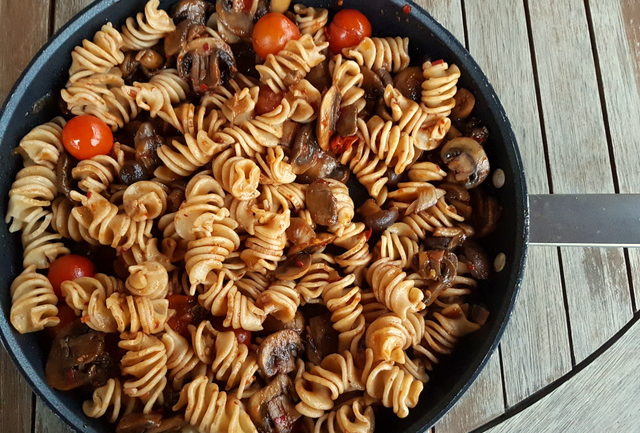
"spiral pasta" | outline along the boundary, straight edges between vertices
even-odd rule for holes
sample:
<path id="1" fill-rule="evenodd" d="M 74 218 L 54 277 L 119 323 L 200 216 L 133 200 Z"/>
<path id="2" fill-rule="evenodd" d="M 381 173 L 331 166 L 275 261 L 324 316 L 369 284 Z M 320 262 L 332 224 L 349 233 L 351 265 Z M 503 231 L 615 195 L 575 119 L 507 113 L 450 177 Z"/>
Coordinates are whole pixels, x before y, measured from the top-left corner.
<path id="1" fill-rule="evenodd" d="M 382 315 L 376 319 L 367 327 L 366 336 L 366 346 L 373 351 L 373 356 L 375 360 L 393 361 L 400 364 L 405 364 L 405 350 L 410 347 L 412 340 L 410 335 L 401 318 L 397 314 L 390 313 Z"/>
<path id="2" fill-rule="evenodd" d="M 351 148 L 346 150 L 341 156 L 340 163 L 347 165 L 356 176 L 358 180 L 367 190 L 370 196 L 381 206 L 386 200 L 388 193 L 387 185 L 388 178 L 387 173 L 388 167 L 371 149 L 366 143 L 364 139 L 359 139 Z M 366 130 L 366 125 L 362 119 L 358 119 L 359 131 Z"/>
<path id="3" fill-rule="evenodd" d="M 72 83 L 95 74 L 108 72 L 112 68 L 123 62 L 125 57 L 122 49 L 124 42 L 121 34 L 113 27 L 111 23 L 106 23 L 95 35 L 92 41 L 85 39 L 80 46 L 76 46 L 71 54 L 72 62 L 69 72 L 69 82 Z"/>
<path id="4" fill-rule="evenodd" d="M 366 107 L 365 90 L 361 87 L 363 82 L 363 76 L 359 65 L 355 61 L 344 59 L 342 55 L 338 55 L 333 58 L 334 63 L 332 77 L 333 84 L 339 91 L 341 95 L 341 107 L 345 107 L 353 104 L 358 112 L 362 111 Z"/>
<path id="5" fill-rule="evenodd" d="M 97 331 L 110 333 L 117 331 L 117 323 L 108 306 L 107 298 L 116 293 L 122 291 L 122 282 L 113 277 L 110 277 L 104 274 L 96 274 L 95 277 L 83 277 L 70 281 L 66 281 L 61 284 L 61 293 L 65 298 L 66 302 L 73 310 L 82 315 L 81 320 L 88 326 Z"/>
<path id="6" fill-rule="evenodd" d="M 248 200 L 255 198 L 259 195 L 258 186 L 260 179 L 260 169 L 256 163 L 250 159 L 239 156 L 234 156 L 234 149 L 229 148 L 216 156 L 212 164 L 212 170 L 214 178 L 219 182 L 224 189 L 234 197 L 240 200 Z"/>
<path id="7" fill-rule="evenodd" d="M 249 269 L 263 273 L 275 270 L 278 262 L 283 255 L 286 244 L 286 236 L 285 232 L 290 223 L 290 211 L 289 210 L 278 214 L 268 211 L 262 211 L 261 215 L 257 215 L 258 220 L 255 226 L 255 235 L 248 238 L 245 243 L 245 250 L 241 251 L 240 256 L 242 260 L 246 263 Z"/>
<path id="8" fill-rule="evenodd" d="M 284 323 L 292 321 L 300 304 L 300 295 L 295 289 L 295 281 L 281 281 L 279 280 L 274 282 L 265 290 L 260 293 L 257 297 L 257 306 L 263 310 L 265 314 L 269 314 Z"/>
<path id="9" fill-rule="evenodd" d="M 175 30 L 175 26 L 172 20 L 164 10 L 159 9 L 159 0 L 148 0 L 145 6 L 144 11 L 137 14 L 135 20 L 132 16 L 127 19 L 122 31 L 123 47 L 124 50 L 140 50 L 153 47 L 164 37 Z"/>
<path id="10" fill-rule="evenodd" d="M 146 297 L 150 299 L 161 299 L 167 296 L 168 288 L 168 274 L 166 269 L 161 263 L 154 261 L 148 261 L 138 265 L 129 266 L 129 276 L 125 282 L 125 286 L 129 293 L 133 295 Z"/>
<path id="11" fill-rule="evenodd" d="M 375 70 L 384 69 L 390 72 L 398 72 L 407 68 L 410 61 L 408 50 L 409 39 L 400 37 L 372 38 L 366 37 L 355 47 L 342 49 L 342 54 L 346 57 L 354 60 L 361 66 L 365 66 L 370 69 Z"/>
<path id="12" fill-rule="evenodd" d="M 407 236 L 401 236 L 391 230 L 385 230 L 381 236 L 375 248 L 376 257 L 381 258 L 387 258 L 399 262 L 399 266 L 406 269 L 410 264 L 414 256 L 418 253 L 420 248 L 417 240 Z"/>
<path id="13" fill-rule="evenodd" d="M 171 409 L 175 411 L 185 408 L 185 420 L 197 428 L 200 432 L 207 433 L 227 432 L 232 433 L 258 433 L 250 418 L 237 398 L 228 395 L 224 392 L 219 390 L 218 385 L 210 382 L 206 376 L 199 376 L 181 389 L 179 400 Z"/>
<path id="14" fill-rule="evenodd" d="M 40 209 L 26 225 L 22 230 L 21 237 L 23 252 L 23 267 L 27 267 L 32 265 L 39 269 L 46 269 L 58 257 L 69 253 L 69 249 L 61 242 L 62 236 L 56 233 L 51 233 L 47 231 L 51 223 L 53 215 L 48 210 Z"/>
<path id="15" fill-rule="evenodd" d="M 158 262 L 168 272 L 174 271 L 177 267 L 172 263 L 179 261 L 180 257 L 176 257 L 176 250 L 178 247 L 177 240 L 166 236 L 161 243 L 160 248 L 158 248 L 158 238 L 149 238 L 142 249 L 139 245 L 135 245 L 128 249 L 122 249 L 118 250 L 119 255 L 122 259 L 125 265 L 129 267 L 136 265 L 141 265 L 147 262 Z"/>
<path id="16" fill-rule="evenodd" d="M 237 337 L 233 331 L 218 332 L 215 338 L 215 352 L 211 363 L 210 368 L 216 380 L 226 383 L 225 390 L 230 390 L 237 387 L 236 394 L 237 398 L 243 398 L 244 390 L 254 381 L 256 373 L 258 369 L 258 365 L 254 354 L 250 352 L 247 345 L 238 343 Z"/>
<path id="17" fill-rule="evenodd" d="M 331 319 L 334 329 L 339 332 L 338 339 L 338 352 L 348 351 L 355 356 L 358 352 L 358 345 L 365 333 L 365 320 L 362 314 L 362 305 L 360 305 L 361 294 L 359 286 L 353 286 L 356 277 L 352 274 L 337 280 L 329 283 L 324 287 L 322 297 L 327 308 L 331 313 Z"/>
<path id="18" fill-rule="evenodd" d="M 407 280 L 406 275 L 398 265 L 398 263 L 393 261 L 388 258 L 381 258 L 375 262 L 368 268 L 366 277 L 369 284 L 377 299 L 389 309 L 404 319 L 409 312 L 414 312 L 422 310 L 425 306 L 422 301 L 424 297 L 423 293 L 418 289 L 414 287 L 412 280 Z"/>
<path id="19" fill-rule="evenodd" d="M 60 321 L 58 317 L 57 298 L 49 280 L 44 276 L 35 272 L 35 266 L 28 266 L 23 271 L 12 283 L 10 290 L 12 302 L 11 304 L 10 319 L 11 323 L 18 332 L 22 334 L 38 331 L 46 327 L 50 327 L 58 325 Z"/>
<path id="20" fill-rule="evenodd" d="M 78 187 L 85 192 L 94 191 L 100 193 L 106 190 L 114 181 L 117 177 L 124 163 L 125 155 L 121 149 L 119 143 L 114 143 L 113 156 L 109 155 L 98 155 L 86 160 L 79 161 L 77 165 L 71 170 L 71 174 L 74 179 L 78 181 Z"/>
<path id="21" fill-rule="evenodd" d="M 60 152 L 63 151 L 62 138 L 62 129 L 66 123 L 63 117 L 58 116 L 51 120 L 51 121 L 35 127 L 20 140 L 17 150 L 21 155 L 25 161 L 33 161 L 34 164 L 44 166 L 50 169 L 54 169 L 58 160 Z"/>
<path id="22" fill-rule="evenodd" d="M 5 218 L 5 222 L 10 223 L 9 228 L 9 232 L 14 232 L 24 229 L 27 224 L 35 221 L 41 217 L 43 208 L 50 206 L 57 193 L 56 180 L 56 176 L 52 169 L 42 166 L 36 166 L 23 167 L 17 174 L 15 179 L 9 191 L 9 201 L 7 211 Z"/>
<path id="23" fill-rule="evenodd" d="M 112 204 L 99 194 L 90 192 L 85 197 L 73 190 L 71 194 L 72 199 L 82 202 L 82 206 L 74 207 L 71 213 L 81 226 L 85 228 L 91 237 L 103 245 L 109 245 L 114 248 L 121 247 L 127 249 L 137 243 L 143 249 L 147 238 L 151 237 L 152 221 L 134 221 L 127 215 L 119 212 L 118 207 Z"/>
<path id="24" fill-rule="evenodd" d="M 445 62 L 434 62 L 426 61 L 422 66 L 423 75 L 422 92 L 421 100 L 425 107 L 427 113 L 440 116 L 448 116 L 455 105 L 454 97 L 457 91 L 457 81 L 461 74 L 459 69 L 455 64 L 450 65 Z"/>
<path id="25" fill-rule="evenodd" d="M 323 61 L 326 57 L 321 53 L 328 45 L 327 41 L 316 44 L 310 35 L 306 34 L 297 40 L 290 40 L 285 47 L 285 48 L 275 55 L 269 53 L 263 65 L 256 65 L 256 69 L 260 75 L 260 81 L 269 86 L 270 89 L 277 93 L 287 90 L 287 87 L 302 79 L 314 67 Z"/>
<path id="26" fill-rule="evenodd" d="M 167 202 L 167 194 L 161 184 L 151 181 L 139 181 L 128 186 L 124 192 L 123 197 L 123 206 L 126 213 L 132 220 L 138 222 L 152 220 L 165 213 Z"/>
<path id="27" fill-rule="evenodd" d="M 163 164 L 154 171 L 154 175 L 163 181 L 168 182 L 191 175 L 199 168 L 210 162 L 214 155 L 225 147 L 219 143 L 209 138 L 208 134 L 204 130 L 200 130 L 195 137 L 187 133 L 183 136 L 183 140 L 173 139 L 170 145 L 167 144 L 163 145 L 158 149 L 157 154 Z"/>
<path id="28" fill-rule="evenodd" d="M 99 418 L 105 415 L 111 407 L 111 415 L 108 416 L 107 420 L 112 423 L 116 422 L 120 415 L 125 415 L 132 412 L 135 404 L 135 399 L 129 397 L 123 393 L 122 384 L 118 378 L 109 378 L 105 384 L 95 389 L 93 392 L 91 400 L 86 400 L 82 406 L 83 413 L 87 416 L 93 418 Z"/>
<path id="29" fill-rule="evenodd" d="M 277 147 L 267 149 L 266 158 L 259 154 L 256 157 L 256 161 L 261 170 L 260 177 L 260 184 L 278 185 L 294 183 L 296 176 L 291 165 L 285 161 L 285 155 L 281 146 L 275 146 Z"/>
<path id="30" fill-rule="evenodd" d="M 354 364 L 353 357 L 349 351 L 342 354 L 335 353 L 325 357 L 320 364 L 303 373 L 301 378 L 295 380 L 295 389 L 301 401 L 296 405 L 296 409 L 300 414 L 313 418 L 319 418 L 327 411 L 333 408 L 335 400 L 341 395 L 345 393 L 364 389 L 361 377 L 361 373 Z"/>
<path id="31" fill-rule="evenodd" d="M 301 295 L 305 303 L 312 302 L 321 296 L 324 288 L 328 282 L 339 278 L 337 272 L 323 260 L 318 260 L 312 264 L 307 272 L 296 284 L 296 289 Z"/>
<path id="32" fill-rule="evenodd" d="M 316 119 L 323 94 L 306 79 L 302 79 L 289 87 L 283 98 L 290 105 L 289 119 L 295 122 L 302 123 L 309 123 Z"/>
<path id="33" fill-rule="evenodd" d="M 295 17 L 295 21 L 302 35 L 312 35 L 314 42 L 318 45 L 326 41 L 324 29 L 328 22 L 328 10 L 323 8 L 317 8 L 304 6 L 303 4 L 295 4 L 294 7 Z"/>
<path id="34" fill-rule="evenodd" d="M 400 127 L 391 121 L 385 121 L 380 117 L 376 115 L 371 118 L 367 123 L 367 127 L 369 136 L 367 143 L 373 152 L 388 166 L 393 167 L 396 174 L 402 174 L 414 160 L 416 151 L 412 137 L 408 134 L 402 131 Z"/>
<path id="35" fill-rule="evenodd" d="M 365 396 L 350 400 L 342 404 L 337 408 L 325 414 L 316 421 L 313 427 L 312 433 L 369 433 L 373 431 L 375 423 L 374 420 L 374 412 L 371 406 L 368 398 Z"/>
<path id="36" fill-rule="evenodd" d="M 131 397 L 139 397 L 145 404 L 142 413 L 148 413 L 152 410 L 155 403 L 163 401 L 162 393 L 167 383 L 166 375 L 167 369 L 167 357 L 165 348 L 162 342 L 156 337 L 137 332 L 123 335 L 118 345 L 122 349 L 127 351 L 120 361 L 122 374 L 134 376 L 123 384 L 124 393 Z"/>
<path id="37" fill-rule="evenodd" d="M 201 371 L 204 366 L 200 361 L 191 347 L 189 343 L 184 337 L 173 330 L 169 325 L 165 325 L 164 332 L 160 338 L 165 348 L 167 359 L 167 365 L 169 377 L 172 381 L 173 388 L 177 390 L 181 388 L 185 379 L 191 376 L 193 372 Z"/>
<path id="38" fill-rule="evenodd" d="M 437 201 L 435 205 L 419 212 L 405 216 L 401 221 L 395 223 L 386 230 L 389 232 L 394 233 L 400 236 L 407 236 L 415 240 L 420 240 L 424 239 L 427 233 L 434 232 L 436 229 L 446 227 L 453 227 L 454 223 L 464 221 L 463 217 L 457 214 L 455 208 L 447 204 L 444 197 L 440 197 Z"/>

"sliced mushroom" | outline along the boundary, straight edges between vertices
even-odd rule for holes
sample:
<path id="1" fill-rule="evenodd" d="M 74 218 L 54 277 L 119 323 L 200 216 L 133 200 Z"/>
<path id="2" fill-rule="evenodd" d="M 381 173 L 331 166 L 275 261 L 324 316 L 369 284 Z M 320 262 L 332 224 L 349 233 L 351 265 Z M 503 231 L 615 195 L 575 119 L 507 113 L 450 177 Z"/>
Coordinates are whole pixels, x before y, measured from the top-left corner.
<path id="1" fill-rule="evenodd" d="M 455 206 L 457 212 L 466 219 L 470 218 L 472 214 L 472 208 L 470 205 L 470 200 L 471 198 L 468 190 L 460 184 L 450 183 L 444 183 L 439 185 L 440 188 L 446 191 L 445 198 L 448 204 Z"/>
<path id="2" fill-rule="evenodd" d="M 286 281 L 294 280 L 300 278 L 306 274 L 312 262 L 311 255 L 304 252 L 302 252 L 289 257 L 283 262 L 279 264 L 275 272 L 276 278 Z"/>
<path id="3" fill-rule="evenodd" d="M 253 48 L 252 44 L 244 41 L 239 42 L 230 45 L 235 59 L 238 72 L 251 77 L 257 77 L 258 75 L 255 67 L 258 62 L 257 56 Z"/>
<path id="4" fill-rule="evenodd" d="M 277 319 L 273 315 L 268 315 L 263 324 L 263 328 L 266 333 L 273 333 L 277 331 L 286 330 L 292 330 L 300 334 L 304 331 L 305 323 L 305 319 L 303 314 L 298 310 L 295 315 L 293 320 L 289 322 L 283 322 Z"/>
<path id="5" fill-rule="evenodd" d="M 394 167 L 388 167 L 386 171 L 385 176 L 387 179 L 387 183 L 385 184 L 389 187 L 397 187 L 398 183 L 402 180 L 403 176 L 403 173 L 399 174 L 396 173 Z"/>
<path id="6" fill-rule="evenodd" d="M 322 93 L 331 86 L 331 75 L 329 71 L 329 61 L 325 60 L 311 69 L 305 78 L 317 89 Z"/>
<path id="7" fill-rule="evenodd" d="M 206 15 L 209 11 L 210 7 L 210 3 L 208 3 L 203 0 L 180 0 L 174 7 L 172 17 L 175 23 L 179 23 L 186 20 L 195 24 L 201 25 L 205 24 Z"/>
<path id="8" fill-rule="evenodd" d="M 76 164 L 76 160 L 66 152 L 61 152 L 58 159 L 55 169 L 56 179 L 56 185 L 59 192 L 70 198 L 70 193 L 73 188 L 73 181 L 71 173 L 72 169 Z"/>
<path id="9" fill-rule="evenodd" d="M 449 286 L 457 274 L 458 257 L 450 251 L 444 250 L 430 250 L 418 253 L 414 258 L 414 263 L 416 271 L 425 279 L 436 281 L 446 286 Z"/>
<path id="10" fill-rule="evenodd" d="M 383 68 L 376 69 L 375 72 L 377 74 L 381 81 L 383 86 L 385 87 L 389 85 L 393 85 L 393 80 L 389 72 L 386 68 L 382 67 Z"/>
<path id="11" fill-rule="evenodd" d="M 164 38 L 164 51 L 167 56 L 173 56 L 179 53 L 182 49 L 186 43 L 188 34 L 191 27 L 198 24 L 192 21 L 188 20 L 184 20 L 176 25 L 176 29 Z"/>
<path id="12" fill-rule="evenodd" d="M 317 179 L 311 183 L 306 192 L 306 201 L 308 209 L 314 222 L 321 225 L 330 226 L 336 223 L 338 218 L 338 212 L 337 201 L 328 183 L 322 179 Z"/>
<path id="13" fill-rule="evenodd" d="M 156 130 L 151 122 L 143 122 L 138 129 L 134 138 L 136 154 L 136 159 L 140 162 L 147 172 L 151 172 L 161 164 L 161 161 L 157 154 L 157 149 L 164 144 L 163 138 L 157 134 Z"/>
<path id="14" fill-rule="evenodd" d="M 220 85 L 229 77 L 236 73 L 235 59 L 229 45 L 214 32 L 204 26 L 193 26 L 188 31 L 186 44 L 177 57 L 177 67 L 180 77 L 190 81 L 193 89 L 197 93 L 203 93 Z"/>
<path id="15" fill-rule="evenodd" d="M 341 94 L 336 86 L 331 86 L 328 91 L 324 94 L 320 107 L 316 127 L 316 134 L 319 145 L 322 150 L 327 151 L 329 150 L 329 142 L 335 130 L 340 111 Z"/>
<path id="16" fill-rule="evenodd" d="M 451 112 L 451 116 L 458 119 L 462 119 L 466 118 L 470 115 L 474 108 L 475 104 L 475 96 L 468 90 L 464 88 L 459 88 L 457 92 L 454 97 L 455 102 L 455 106 Z"/>
<path id="17" fill-rule="evenodd" d="M 296 254 L 301 251 L 309 254 L 313 254 L 320 251 L 327 245 L 335 240 L 335 235 L 327 233 L 320 233 L 308 242 L 303 244 L 293 245 L 289 250 L 289 254 Z"/>
<path id="18" fill-rule="evenodd" d="M 393 224 L 399 218 L 399 212 L 397 208 L 393 207 L 387 210 L 382 209 L 373 199 L 368 199 L 358 210 L 366 226 L 376 232 L 381 232 Z"/>
<path id="19" fill-rule="evenodd" d="M 136 58 L 136 52 L 127 52 L 125 55 L 124 61 L 118 66 L 122 74 L 123 79 L 127 81 L 127 82 L 131 81 L 134 76 L 138 70 L 140 63 Z"/>
<path id="20" fill-rule="evenodd" d="M 89 384 L 95 387 L 102 386 L 112 374 L 115 365 L 114 361 L 106 349 L 105 338 L 106 334 L 91 330 L 77 319 L 62 328 L 55 338 L 47 360 L 45 370 L 47 382 L 52 388 L 65 391 L 74 389 Z"/>
<path id="21" fill-rule="evenodd" d="M 394 80 L 394 87 L 398 89 L 404 96 L 416 102 L 421 102 L 422 83 L 424 80 L 421 68 L 416 66 L 417 67 L 409 67 L 395 75 Z"/>
<path id="22" fill-rule="evenodd" d="M 216 2 L 216 10 L 217 18 L 228 31 L 235 36 L 244 39 L 250 38 L 253 28 L 253 14 L 251 11 L 245 12 L 244 7 L 245 4 L 243 0 L 224 0 Z"/>
<path id="23" fill-rule="evenodd" d="M 147 433 L 149 429 L 159 427 L 162 419 L 162 415 L 158 414 L 131 413 L 123 416 L 118 423 L 116 427 L 116 433 Z"/>
<path id="24" fill-rule="evenodd" d="M 136 55 L 135 60 L 139 62 L 142 66 L 148 70 L 154 70 L 158 69 L 164 65 L 165 60 L 161 54 L 157 51 L 153 49 L 145 49 L 140 51 Z"/>
<path id="25" fill-rule="evenodd" d="M 290 152 L 290 160 L 295 174 L 304 174 L 311 166 L 315 164 L 318 157 L 318 152 L 319 148 L 317 142 L 312 126 L 310 124 L 306 124 L 298 129 L 292 144 Z"/>
<path id="26" fill-rule="evenodd" d="M 485 180 L 489 172 L 490 167 L 488 158 L 482 146 L 476 140 L 466 137 L 459 137 L 449 141 L 441 148 L 440 157 L 454 175 L 456 181 L 464 184 L 467 189 L 475 188 Z"/>
<path id="27" fill-rule="evenodd" d="M 308 321 L 307 331 L 305 341 L 307 359 L 314 364 L 318 364 L 328 355 L 338 350 L 338 334 L 335 330 L 332 325 L 330 313 L 327 310 L 325 313 L 311 317 Z"/>
<path id="28" fill-rule="evenodd" d="M 490 314 L 489 310 L 484 307 L 480 305 L 473 305 L 470 310 L 469 315 L 469 319 L 473 322 L 481 326 L 485 324 Z"/>
<path id="29" fill-rule="evenodd" d="M 361 67 L 361 71 L 363 75 L 363 81 L 361 86 L 365 91 L 365 99 L 367 103 L 365 109 L 369 114 L 373 113 L 378 102 L 383 96 L 385 87 L 382 81 L 378 75 L 366 67 Z"/>
<path id="30" fill-rule="evenodd" d="M 480 188 L 472 190 L 472 205 L 473 211 L 471 221 L 476 232 L 475 236 L 478 238 L 482 238 L 487 236 L 493 232 L 496 228 L 502 212 L 502 208 L 495 197 L 487 194 L 483 189 Z"/>
<path id="31" fill-rule="evenodd" d="M 293 384 L 287 375 L 280 374 L 267 385 L 251 396 L 247 405 L 247 411 L 257 429 L 261 433 L 289 433 L 293 432 L 293 428 L 296 421 L 301 415 L 295 410 L 295 394 Z"/>
<path id="32" fill-rule="evenodd" d="M 475 117 L 470 117 L 464 120 L 457 123 L 459 128 L 463 135 L 474 139 L 482 145 L 485 143 L 489 135 L 489 131 L 487 127 L 483 125 L 481 120 Z"/>
<path id="33" fill-rule="evenodd" d="M 302 341 L 299 334 L 292 330 L 283 330 L 272 334 L 265 338 L 261 343 L 257 352 L 258 364 L 262 372 L 265 377 L 271 377 L 277 374 L 288 373 L 295 369 L 295 361 L 299 353 L 303 350 Z"/>
<path id="34" fill-rule="evenodd" d="M 341 109 L 336 125 L 336 134 L 342 137 L 349 137 L 355 135 L 357 131 L 357 127 L 356 122 L 358 113 L 357 108 L 353 103 Z"/>
<path id="35" fill-rule="evenodd" d="M 290 219 L 290 224 L 286 231 L 287 239 L 290 242 L 294 245 L 298 245 L 305 244 L 315 237 L 315 233 L 313 229 L 304 219 L 298 217 L 294 217 Z"/>
<path id="36" fill-rule="evenodd" d="M 119 173 L 120 182 L 126 185 L 130 185 L 138 181 L 147 180 L 151 178 L 151 174 L 147 171 L 142 163 L 138 161 L 129 160 L 124 163 Z"/>
<path id="37" fill-rule="evenodd" d="M 487 253 L 481 245 L 471 239 L 467 239 L 462 246 L 461 251 L 464 256 L 464 260 L 472 276 L 477 279 L 484 280 L 489 278 L 491 267 Z"/>
<path id="38" fill-rule="evenodd" d="M 182 188 L 172 188 L 167 196 L 167 213 L 176 212 L 179 208 L 182 203 L 185 199 L 185 190 Z"/>

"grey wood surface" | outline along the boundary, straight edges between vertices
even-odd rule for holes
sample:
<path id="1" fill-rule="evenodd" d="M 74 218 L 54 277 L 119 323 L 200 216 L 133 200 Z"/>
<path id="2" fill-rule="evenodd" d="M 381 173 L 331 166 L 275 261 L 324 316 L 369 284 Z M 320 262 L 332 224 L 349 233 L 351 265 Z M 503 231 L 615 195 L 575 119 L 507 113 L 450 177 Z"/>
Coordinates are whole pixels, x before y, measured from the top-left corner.
<path id="1" fill-rule="evenodd" d="M 417 0 L 470 50 L 493 84 L 511 120 L 523 156 L 529 188 L 531 193 L 640 192 L 640 129 L 638 124 L 640 109 L 640 2 L 633 0 Z M 528 268 L 514 314 L 500 346 L 472 387 L 434 429 L 438 433 L 463 433 L 479 427 L 569 372 L 575 364 L 589 356 L 630 320 L 640 298 L 640 254 L 636 251 L 583 249 L 531 247 Z M 615 426 L 620 431 L 632 431 L 629 414 L 638 414 L 638 406 L 629 406 L 624 396 L 638 396 L 638 381 L 621 379 L 638 370 L 638 323 L 628 333 L 587 367 L 546 397 L 491 430 L 491 432 L 550 431 L 582 432 L 595 421 L 603 432 Z M 91 1 L 89 0 L 0 0 L 0 23 L 4 29 L 20 28 L 20 32 L 6 31 L 0 46 L 0 99 L 3 99 L 30 58 L 52 33 Z M 3 349 L 0 349 L 0 432 L 66 433 L 71 431 L 42 402 L 35 398 Z M 590 406 L 583 393 L 596 392 L 610 405 Z M 585 419 L 576 425 L 573 413 Z"/>

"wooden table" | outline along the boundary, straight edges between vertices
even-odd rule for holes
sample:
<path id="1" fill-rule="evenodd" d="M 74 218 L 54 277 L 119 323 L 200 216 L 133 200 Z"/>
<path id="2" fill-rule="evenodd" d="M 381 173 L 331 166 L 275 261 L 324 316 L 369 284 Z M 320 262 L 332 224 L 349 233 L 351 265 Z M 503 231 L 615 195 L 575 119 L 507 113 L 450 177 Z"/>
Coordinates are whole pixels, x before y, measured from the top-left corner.
<path id="1" fill-rule="evenodd" d="M 524 156 L 530 193 L 640 193 L 640 2 L 634 0 L 424 0 L 418 1 L 465 44 L 491 80 L 507 110 Z M 525 281 L 512 318 L 500 346 L 476 382 L 455 407 L 433 429 L 438 433 L 455 433 L 471 431 L 510 432 L 576 432 L 597 431 L 640 432 L 640 374 L 640 316 L 636 299 L 640 299 L 640 252 L 635 250 L 580 248 L 531 247 Z M 91 0 L 0 0 L 0 27 L 4 32 L 0 48 L 0 99 L 4 98 L 26 64 L 47 38 Z M 0 350 L 0 432 L 58 433 L 71 431 L 33 394 L 4 351 Z"/>

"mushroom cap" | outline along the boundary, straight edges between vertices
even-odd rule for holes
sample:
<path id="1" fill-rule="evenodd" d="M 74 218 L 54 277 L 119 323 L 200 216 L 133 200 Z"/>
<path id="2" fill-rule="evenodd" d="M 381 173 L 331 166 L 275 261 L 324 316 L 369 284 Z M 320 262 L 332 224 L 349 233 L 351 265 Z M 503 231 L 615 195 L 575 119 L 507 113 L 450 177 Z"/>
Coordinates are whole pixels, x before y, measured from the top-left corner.
<path id="1" fill-rule="evenodd" d="M 257 358 L 258 364 L 264 376 L 269 377 L 282 373 L 287 374 L 295 369 L 295 360 L 298 354 L 302 351 L 303 347 L 301 338 L 299 334 L 292 330 L 281 330 L 266 337 L 261 343 L 257 352 Z"/>
<path id="2" fill-rule="evenodd" d="M 464 184 L 467 189 L 475 188 L 485 180 L 489 173 L 490 167 L 488 158 L 482 146 L 474 139 L 467 137 L 457 137 L 447 142 L 442 148 L 440 154 L 442 160 L 448 167 L 453 174 L 456 181 Z"/>

